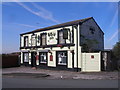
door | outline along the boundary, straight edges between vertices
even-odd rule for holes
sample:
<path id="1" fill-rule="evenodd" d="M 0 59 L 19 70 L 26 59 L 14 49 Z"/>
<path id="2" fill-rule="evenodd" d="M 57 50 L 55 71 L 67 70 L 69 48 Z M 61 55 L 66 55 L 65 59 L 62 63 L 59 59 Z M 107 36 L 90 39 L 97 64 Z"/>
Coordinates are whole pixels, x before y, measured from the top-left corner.
<path id="1" fill-rule="evenodd" d="M 31 52 L 31 67 L 35 67 L 36 65 L 36 52 Z"/>

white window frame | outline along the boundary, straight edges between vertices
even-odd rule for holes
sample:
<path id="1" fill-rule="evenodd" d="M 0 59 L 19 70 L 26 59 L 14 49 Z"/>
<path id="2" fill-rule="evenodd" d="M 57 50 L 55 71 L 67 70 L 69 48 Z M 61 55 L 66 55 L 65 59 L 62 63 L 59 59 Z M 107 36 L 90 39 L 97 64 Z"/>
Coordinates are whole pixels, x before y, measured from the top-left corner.
<path id="1" fill-rule="evenodd" d="M 47 45 L 47 37 L 46 33 L 42 33 L 41 36 L 41 45 Z M 43 42 L 44 42 L 44 43 L 43 44 Z"/>
<path id="2" fill-rule="evenodd" d="M 24 39 L 25 39 L 24 42 L 24 47 L 25 47 L 29 46 L 28 39 L 29 41 L 28 36 L 25 36 Z"/>
<path id="3" fill-rule="evenodd" d="M 65 44 L 65 39 L 63 39 L 63 31 L 61 29 L 59 32 L 58 30 L 58 35 L 59 39 L 58 44 Z"/>
<path id="4" fill-rule="evenodd" d="M 31 44 L 32 46 L 36 46 L 37 41 L 36 40 L 36 35 L 33 35 L 31 38 Z"/>
<path id="5" fill-rule="evenodd" d="M 29 62 L 29 53 L 24 53 L 24 57 L 22 58 L 24 58 L 24 62 L 27 63 Z"/>
<path id="6" fill-rule="evenodd" d="M 67 55 L 64 54 L 67 52 L 62 51 L 64 52 L 58 52 L 58 58 L 57 56 L 58 60 L 58 65 L 67 65 Z M 66 60 L 64 64 L 64 62 L 60 62 L 64 60 L 62 59 L 65 58 Z M 60 56 L 60 54 L 61 54 L 61 55 Z M 63 54 L 63 55 L 62 56 L 62 54 Z"/>
<path id="7" fill-rule="evenodd" d="M 39 54 L 41 55 L 39 55 L 39 60 L 40 60 L 40 63 L 45 63 L 46 64 L 47 63 L 47 53 L 46 52 L 40 52 Z M 44 60 L 42 60 L 42 57 L 44 57 Z M 41 57 L 41 56 L 43 56 Z"/>

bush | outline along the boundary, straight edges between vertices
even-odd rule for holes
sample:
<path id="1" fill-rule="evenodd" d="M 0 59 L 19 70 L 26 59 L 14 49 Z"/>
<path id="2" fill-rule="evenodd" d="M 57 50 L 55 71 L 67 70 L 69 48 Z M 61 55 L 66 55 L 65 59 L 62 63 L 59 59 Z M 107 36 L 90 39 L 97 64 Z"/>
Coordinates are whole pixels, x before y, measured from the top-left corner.
<path id="1" fill-rule="evenodd" d="M 116 43 L 112 50 L 114 57 L 115 62 L 117 62 L 117 67 L 119 71 L 120 69 L 120 41 Z"/>
<path id="2" fill-rule="evenodd" d="M 118 60 L 120 60 L 120 41 L 118 42 L 117 42 L 113 49 L 113 53 Z"/>

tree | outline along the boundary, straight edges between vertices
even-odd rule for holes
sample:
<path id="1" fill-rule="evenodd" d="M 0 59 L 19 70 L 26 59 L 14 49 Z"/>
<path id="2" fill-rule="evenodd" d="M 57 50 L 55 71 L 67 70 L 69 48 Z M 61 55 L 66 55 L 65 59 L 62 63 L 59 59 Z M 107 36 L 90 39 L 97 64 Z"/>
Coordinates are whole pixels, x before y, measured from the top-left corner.
<path id="1" fill-rule="evenodd" d="M 112 50 L 113 54 L 113 57 L 112 57 L 114 61 L 114 63 L 118 64 L 114 66 L 117 66 L 117 69 L 120 70 L 120 41 L 116 43 Z"/>
<path id="2" fill-rule="evenodd" d="M 119 60 L 120 60 L 120 41 L 118 42 L 117 42 L 112 51 L 113 51 L 114 56 Z"/>

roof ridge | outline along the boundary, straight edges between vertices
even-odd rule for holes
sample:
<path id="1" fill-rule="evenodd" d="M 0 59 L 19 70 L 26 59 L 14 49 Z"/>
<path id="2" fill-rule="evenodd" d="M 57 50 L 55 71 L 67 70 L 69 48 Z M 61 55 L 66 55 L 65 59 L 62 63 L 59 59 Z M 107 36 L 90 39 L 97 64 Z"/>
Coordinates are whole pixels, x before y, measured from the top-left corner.
<path id="1" fill-rule="evenodd" d="M 89 17 L 87 18 L 81 19 L 67 22 L 63 23 L 50 26 L 38 29 L 31 31 L 32 32 L 22 33 L 24 34 L 37 32 L 42 30 L 46 30 L 56 28 L 67 26 L 74 24 L 77 24 L 81 22 L 82 23 L 83 23 L 87 20 L 92 19 L 94 17 Z M 21 35 L 22 35 L 22 34 L 21 33 Z"/>

